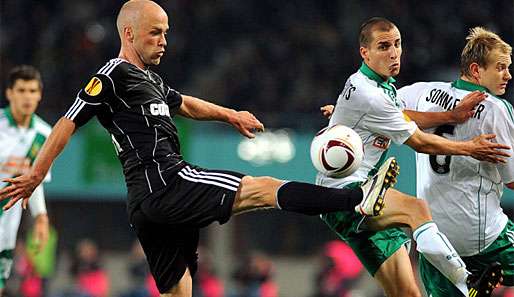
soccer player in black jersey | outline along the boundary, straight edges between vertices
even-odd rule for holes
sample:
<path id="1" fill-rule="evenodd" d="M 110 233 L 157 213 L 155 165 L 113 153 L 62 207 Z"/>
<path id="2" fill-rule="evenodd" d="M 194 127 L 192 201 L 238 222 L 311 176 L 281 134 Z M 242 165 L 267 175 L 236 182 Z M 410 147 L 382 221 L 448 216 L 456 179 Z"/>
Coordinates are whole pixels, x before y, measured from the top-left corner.
<path id="1" fill-rule="evenodd" d="M 152 273 L 162 296 L 192 296 L 191 276 L 196 271 L 196 255 L 199 229 L 215 221 L 223 224 L 233 215 L 260 208 L 276 208 L 311 215 L 341 210 L 351 211 L 355 210 L 364 215 L 378 215 L 383 205 L 383 194 L 394 182 L 397 171 L 394 159 L 389 160 L 378 172 L 358 189 L 332 189 L 299 182 L 288 182 L 269 177 L 253 177 L 230 171 L 204 169 L 190 164 L 183 160 L 176 128 L 173 119 L 176 114 L 198 120 L 215 120 L 229 123 L 246 137 L 254 138 L 254 131 L 263 130 L 263 126 L 251 113 L 222 107 L 194 97 L 181 94 L 165 84 L 159 75 L 149 69 L 150 65 L 158 65 L 167 45 L 168 17 L 160 6 L 150 0 L 131 0 L 123 5 L 116 20 L 121 42 L 121 49 L 118 58 L 110 60 L 92 76 L 63 117 L 58 121 L 29 173 L 14 179 L 6 179 L 11 185 L 0 191 L 0 200 L 11 199 L 4 208 L 8 209 L 21 198 L 25 207 L 33 190 L 42 180 L 54 160 L 63 149 L 75 130 L 95 116 L 110 134 L 123 168 L 128 191 L 127 209 L 130 223 L 143 247 Z"/>

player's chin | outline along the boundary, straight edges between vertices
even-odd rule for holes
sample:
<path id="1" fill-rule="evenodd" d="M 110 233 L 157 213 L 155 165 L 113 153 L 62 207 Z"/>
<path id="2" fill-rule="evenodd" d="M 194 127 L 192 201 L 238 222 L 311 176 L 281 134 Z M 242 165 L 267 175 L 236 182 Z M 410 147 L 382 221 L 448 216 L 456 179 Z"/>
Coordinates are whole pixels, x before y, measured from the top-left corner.
<path id="1" fill-rule="evenodd" d="M 149 57 L 147 65 L 159 65 L 161 60 L 161 56 L 151 56 L 153 57 Z"/>
<path id="2" fill-rule="evenodd" d="M 390 70 L 390 75 L 391 77 L 399 75 L 400 71 L 400 67 L 395 67 Z"/>
<path id="3" fill-rule="evenodd" d="M 159 65 L 161 60 L 160 57 L 158 58 L 152 59 L 151 62 L 152 65 Z"/>
<path id="4" fill-rule="evenodd" d="M 25 108 L 21 110 L 21 114 L 24 116 L 30 116 L 35 112 L 36 108 Z"/>
<path id="5" fill-rule="evenodd" d="M 494 93 L 494 95 L 499 96 L 504 95 L 506 91 L 506 89 L 502 87 L 497 89 L 496 89 Z"/>

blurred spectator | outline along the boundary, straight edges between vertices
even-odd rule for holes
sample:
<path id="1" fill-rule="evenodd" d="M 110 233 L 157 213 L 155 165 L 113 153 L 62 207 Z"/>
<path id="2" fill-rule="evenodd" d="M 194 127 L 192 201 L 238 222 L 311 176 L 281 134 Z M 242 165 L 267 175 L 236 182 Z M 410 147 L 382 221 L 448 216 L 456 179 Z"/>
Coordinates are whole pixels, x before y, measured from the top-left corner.
<path id="1" fill-rule="evenodd" d="M 278 287 L 273 278 L 274 269 L 272 261 L 265 255 L 259 252 L 252 252 L 250 255 L 235 272 L 234 278 L 237 284 L 236 291 L 231 293 L 229 297 L 278 297 Z"/>
<path id="2" fill-rule="evenodd" d="M 160 67 L 172 81 L 168 82 L 183 91 L 201 97 L 207 97 L 237 109 L 249 109 L 270 126 L 320 125 L 317 107 L 335 101 L 345 79 L 358 65 L 361 58 L 356 50 L 358 26 L 371 16 L 385 16 L 397 23 L 401 31 L 405 54 L 398 86 L 418 81 L 454 79 L 463 38 L 471 26 L 482 25 L 496 31 L 510 44 L 513 40 L 513 28 L 511 20 L 514 10 L 511 0 L 475 1 L 468 3 L 439 0 L 419 2 L 406 0 L 388 1 L 312 1 L 308 0 L 288 1 L 253 0 L 243 1 L 175 1 L 165 0 L 160 2 L 169 13 L 171 31 L 168 38 L 168 55 Z M 9 67 L 17 63 L 31 63 L 40 67 L 45 78 L 46 98 L 55 98 L 43 104 L 42 114 L 44 118 L 55 119 L 74 101 L 76 90 L 86 83 L 80 80 L 97 70 L 90 65 L 102 65 L 107 57 L 115 57 L 118 53 L 113 50 L 118 41 L 112 12 L 118 10 L 122 3 L 118 1 L 104 1 L 93 4 L 88 1 L 36 1 L 8 1 L 2 7 L 0 27 L 0 81 Z M 295 121 L 300 113 L 309 113 L 313 121 Z M 511 87 L 505 98 L 512 98 Z M 427 10 L 438 13 L 427 14 Z"/>
<path id="3" fill-rule="evenodd" d="M 19 240 L 16 244 L 14 252 L 14 264 L 11 277 L 7 283 L 5 295 L 15 297 L 42 297 L 43 293 L 42 280 L 37 274 L 31 261 L 27 253 L 26 247 L 23 241 Z"/>
<path id="4" fill-rule="evenodd" d="M 77 245 L 74 257 L 72 261 L 71 269 L 70 273 L 74 276 L 76 283 L 76 288 L 78 296 L 97 297 L 107 297 L 109 292 L 109 279 L 105 270 L 103 269 L 97 246 L 94 242 L 88 239 L 82 239 Z"/>
<path id="5" fill-rule="evenodd" d="M 313 297 L 351 297 L 350 293 L 352 288 L 357 282 L 363 271 L 363 266 L 349 246 L 343 242 L 338 240 L 335 240 L 327 243 L 324 247 L 322 258 L 322 264 L 316 278 L 316 282 L 315 286 L 316 290 Z"/>
<path id="6" fill-rule="evenodd" d="M 214 269 L 211 256 L 208 250 L 207 250 L 201 246 L 198 249 L 199 258 L 198 261 L 198 270 L 193 281 L 193 296 L 198 297 L 224 297 L 224 287 L 222 282 L 217 276 Z"/>

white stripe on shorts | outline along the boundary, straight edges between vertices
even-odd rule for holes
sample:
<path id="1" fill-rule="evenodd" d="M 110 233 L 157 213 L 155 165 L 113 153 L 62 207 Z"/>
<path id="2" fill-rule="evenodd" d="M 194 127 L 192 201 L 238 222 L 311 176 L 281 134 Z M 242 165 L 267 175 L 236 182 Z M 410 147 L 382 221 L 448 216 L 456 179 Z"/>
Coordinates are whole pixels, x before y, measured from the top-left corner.
<path id="1" fill-rule="evenodd" d="M 216 176 L 233 180 L 234 181 L 238 184 L 237 185 L 241 182 L 241 178 L 240 177 L 225 173 L 217 172 L 212 172 L 200 171 L 200 172 L 188 166 L 186 166 L 185 169 L 189 172 L 193 174 L 201 175 L 202 176 Z"/>
<path id="2" fill-rule="evenodd" d="M 207 177 L 196 175 L 189 173 L 183 168 L 182 170 L 178 172 L 178 175 L 182 177 L 184 179 L 193 182 L 200 183 L 209 184 L 221 187 L 235 192 L 238 188 L 239 184 L 235 183 L 232 181 L 226 179 L 211 177 Z"/>

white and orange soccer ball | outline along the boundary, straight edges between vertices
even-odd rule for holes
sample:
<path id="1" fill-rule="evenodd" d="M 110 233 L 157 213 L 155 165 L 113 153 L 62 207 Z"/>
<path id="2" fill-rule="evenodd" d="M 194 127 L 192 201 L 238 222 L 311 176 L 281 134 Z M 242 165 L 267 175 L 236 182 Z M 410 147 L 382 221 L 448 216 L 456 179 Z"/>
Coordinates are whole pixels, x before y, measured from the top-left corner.
<path id="1" fill-rule="evenodd" d="M 340 178 L 348 176 L 355 172 L 361 164 L 364 154 L 362 141 L 359 135 L 352 129 L 343 125 L 337 124 L 320 130 L 313 139 L 310 147 L 311 160 L 314 166 L 319 172 L 331 177 L 335 177 Z"/>

